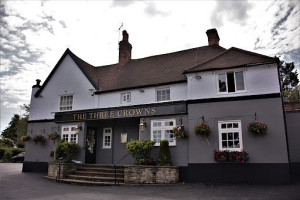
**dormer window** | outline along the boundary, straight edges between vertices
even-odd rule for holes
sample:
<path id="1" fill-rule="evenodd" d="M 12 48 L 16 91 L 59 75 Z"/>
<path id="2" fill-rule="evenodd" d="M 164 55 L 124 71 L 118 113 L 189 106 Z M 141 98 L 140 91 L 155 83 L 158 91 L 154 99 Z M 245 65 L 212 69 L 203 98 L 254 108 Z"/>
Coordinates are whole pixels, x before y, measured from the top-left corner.
<path id="1" fill-rule="evenodd" d="M 60 96 L 60 103 L 59 110 L 62 111 L 67 111 L 72 110 L 73 100 L 73 95 L 62 95 L 64 96 Z"/>
<path id="2" fill-rule="evenodd" d="M 121 93 L 121 104 L 125 104 L 131 102 L 131 93 L 129 92 L 124 92 L 126 93 Z"/>
<path id="3" fill-rule="evenodd" d="M 244 77 L 243 71 L 237 71 L 235 72 L 227 72 L 218 74 L 218 92 L 221 93 L 231 93 L 235 92 L 244 91 L 245 90 Z"/>

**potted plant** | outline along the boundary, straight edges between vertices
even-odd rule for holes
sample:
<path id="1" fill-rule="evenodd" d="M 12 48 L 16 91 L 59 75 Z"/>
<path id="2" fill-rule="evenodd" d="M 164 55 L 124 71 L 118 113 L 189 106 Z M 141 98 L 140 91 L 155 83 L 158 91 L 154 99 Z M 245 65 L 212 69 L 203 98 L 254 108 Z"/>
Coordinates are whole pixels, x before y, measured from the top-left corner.
<path id="1" fill-rule="evenodd" d="M 207 123 L 207 122 L 204 121 L 204 122 L 199 123 L 194 126 L 194 133 L 197 135 L 206 135 L 206 136 L 210 134 L 211 133 L 211 129 Z"/>
<path id="2" fill-rule="evenodd" d="M 244 150 L 238 151 L 219 150 L 215 150 L 214 153 L 214 157 L 217 162 L 239 162 L 243 163 L 249 159 L 249 154 L 245 151 Z"/>
<path id="3" fill-rule="evenodd" d="M 40 142 L 43 144 L 45 143 L 45 137 L 42 135 L 35 135 L 33 139 L 33 140 L 36 144 Z"/>
<path id="4" fill-rule="evenodd" d="M 176 128 L 175 126 L 171 132 L 173 133 L 173 136 L 177 139 L 183 138 L 183 139 L 188 137 L 188 134 L 185 130 L 183 125 L 178 125 Z"/>
<path id="5" fill-rule="evenodd" d="M 24 136 L 22 136 L 21 140 L 22 142 L 26 142 L 30 140 L 32 138 L 30 136 L 26 135 Z"/>
<path id="6" fill-rule="evenodd" d="M 60 135 L 58 133 L 54 132 L 55 133 L 49 133 L 48 135 L 48 139 L 52 140 L 54 144 L 55 142 L 55 141 L 59 139 Z"/>
<path id="7" fill-rule="evenodd" d="M 265 123 L 256 121 L 254 122 L 249 123 L 247 127 L 249 132 L 255 134 L 259 135 L 267 133 L 267 125 Z"/>

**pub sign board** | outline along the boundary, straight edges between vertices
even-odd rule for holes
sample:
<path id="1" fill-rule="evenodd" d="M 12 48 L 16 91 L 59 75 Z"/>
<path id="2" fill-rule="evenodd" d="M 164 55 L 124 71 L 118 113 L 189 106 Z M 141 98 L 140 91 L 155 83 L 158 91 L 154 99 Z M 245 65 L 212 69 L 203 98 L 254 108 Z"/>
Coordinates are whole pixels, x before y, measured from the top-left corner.
<path id="1" fill-rule="evenodd" d="M 162 115 L 181 114 L 185 114 L 187 111 L 186 106 L 186 102 L 182 103 L 170 104 L 155 105 L 155 104 L 144 106 L 123 107 L 115 108 L 101 109 L 85 110 L 75 111 L 63 112 L 59 112 L 55 113 L 55 122 L 74 122 L 78 121 L 97 120 L 106 119 L 129 118 L 137 117 L 156 116 Z"/>

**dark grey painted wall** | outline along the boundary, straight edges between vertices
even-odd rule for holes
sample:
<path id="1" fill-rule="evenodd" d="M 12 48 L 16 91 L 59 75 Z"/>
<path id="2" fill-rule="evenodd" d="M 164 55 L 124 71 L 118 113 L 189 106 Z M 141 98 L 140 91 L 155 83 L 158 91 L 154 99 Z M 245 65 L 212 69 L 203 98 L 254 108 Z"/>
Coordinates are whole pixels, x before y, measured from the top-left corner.
<path id="1" fill-rule="evenodd" d="M 247 100 L 239 101 L 217 102 L 214 103 L 188 104 L 188 111 L 189 129 L 192 131 L 195 124 L 201 122 L 202 122 L 202 115 L 212 129 L 212 133 L 207 139 L 190 133 L 189 142 L 189 163 L 215 163 L 213 153 L 214 149 L 219 149 L 218 121 L 229 120 L 241 120 L 242 126 L 243 149 L 251 155 L 248 163 L 288 163 L 286 140 L 281 100 L 280 98 L 271 98 L 267 99 Z M 250 134 L 247 129 L 248 123 L 255 120 L 255 112 L 259 121 L 267 123 L 268 127 L 268 134 L 261 136 Z"/>
<path id="2" fill-rule="evenodd" d="M 170 146 L 171 155 L 173 164 L 179 166 L 187 166 L 188 164 L 188 139 L 177 139 L 176 142 L 176 146 Z M 184 126 L 186 131 L 190 132 L 188 129 L 188 124 L 187 115 L 168 115 L 170 116 L 166 116 L 154 117 L 144 118 L 146 122 L 147 126 L 144 131 L 140 133 L 140 140 L 149 139 L 150 141 L 151 137 L 151 120 L 164 119 L 176 119 L 176 125 L 179 125 L 181 120 Z M 152 158 L 157 159 L 159 150 L 159 147 L 154 147 L 152 154 Z"/>
<path id="3" fill-rule="evenodd" d="M 78 143 L 80 147 L 84 147 L 85 135 L 85 126 L 83 122 L 77 123 L 59 124 L 52 122 L 41 122 L 39 123 L 30 123 L 28 124 L 27 133 L 32 139 L 30 141 L 26 142 L 25 150 L 26 152 L 25 161 L 32 162 L 49 162 L 54 161 L 54 158 L 50 157 L 49 155 L 51 151 L 55 151 L 56 145 L 57 147 L 57 142 L 54 144 L 52 140 L 49 140 L 47 134 L 57 131 L 60 135 L 62 125 L 70 125 L 79 124 L 84 128 L 79 132 L 78 137 Z M 39 134 L 43 135 L 47 141 L 43 144 L 38 143 L 38 144 L 34 143 L 33 139 L 34 135 L 39 135 Z M 85 153 L 83 149 L 82 151 L 78 152 L 80 153 L 73 159 L 78 160 L 84 162 L 85 157 Z"/>
<path id="4" fill-rule="evenodd" d="M 300 164 L 300 111 L 296 112 L 286 112 L 286 118 L 288 137 L 289 146 L 290 156 L 290 161 L 293 162 L 299 162 Z"/>

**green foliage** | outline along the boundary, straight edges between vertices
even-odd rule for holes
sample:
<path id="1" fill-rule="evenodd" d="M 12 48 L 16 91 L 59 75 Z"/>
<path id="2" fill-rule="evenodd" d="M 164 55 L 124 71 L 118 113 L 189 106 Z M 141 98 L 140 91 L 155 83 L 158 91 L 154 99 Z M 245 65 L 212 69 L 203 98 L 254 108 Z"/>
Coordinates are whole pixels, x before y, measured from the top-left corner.
<path id="1" fill-rule="evenodd" d="M 20 119 L 20 116 L 18 114 L 14 114 L 14 115 L 11 120 L 9 124 L 9 127 L 2 131 L 2 134 L 3 138 L 7 138 L 11 139 L 15 141 L 17 141 L 17 124 Z"/>
<path id="2" fill-rule="evenodd" d="M 293 62 L 289 63 L 283 62 L 285 61 L 280 61 L 278 57 L 276 57 L 277 59 L 278 65 L 279 67 L 280 81 L 283 92 L 284 92 L 288 90 L 288 88 L 297 86 L 299 82 L 298 75 L 298 74 L 297 70 L 293 70 L 295 69 L 294 63 Z"/>
<path id="3" fill-rule="evenodd" d="M 298 87 L 295 87 L 291 89 L 289 89 L 283 92 L 283 96 L 288 97 L 289 102 L 292 103 L 296 103 L 300 102 L 300 86 L 296 86 Z"/>
<path id="4" fill-rule="evenodd" d="M 45 143 L 45 137 L 42 135 L 35 135 L 33 139 L 33 140 L 36 144 L 40 142 L 43 144 Z"/>
<path id="5" fill-rule="evenodd" d="M 48 135 L 48 139 L 52 140 L 53 142 L 54 144 L 55 142 L 55 141 L 59 139 L 60 137 L 61 136 L 57 133 L 55 132 L 53 133 L 49 133 Z"/>
<path id="6" fill-rule="evenodd" d="M 172 165 L 171 156 L 169 145 L 169 142 L 166 140 L 161 140 L 160 142 L 160 146 L 159 153 L 157 161 L 159 165 Z"/>
<path id="7" fill-rule="evenodd" d="M 66 142 L 62 140 L 60 140 L 56 148 L 55 159 L 58 160 L 61 158 L 65 161 L 64 162 L 70 163 L 75 155 L 79 152 L 80 148 L 81 147 L 77 144 L 72 142 Z"/>
<path id="8" fill-rule="evenodd" d="M 14 145 L 14 141 L 8 138 L 3 138 L 5 139 L 0 139 L 0 147 L 8 147 L 6 148 L 14 147 L 15 143 Z"/>
<path id="9" fill-rule="evenodd" d="M 265 123 L 256 121 L 255 122 L 249 123 L 247 127 L 249 132 L 251 133 L 258 134 L 265 134 L 267 131 L 267 125 Z"/>
<path id="10" fill-rule="evenodd" d="M 203 121 L 205 122 L 202 122 L 198 124 L 197 123 L 194 127 L 194 133 L 197 135 L 207 135 L 211 133 L 211 130 L 208 124 L 206 123 L 208 122 Z"/>
<path id="11" fill-rule="evenodd" d="M 11 162 L 11 159 L 13 155 L 12 151 L 8 150 L 6 150 L 3 157 L 3 162 Z"/>
<path id="12" fill-rule="evenodd" d="M 188 134 L 185 130 L 183 125 L 178 125 L 176 128 L 175 126 L 171 132 L 175 135 L 173 136 L 178 139 L 184 138 L 183 139 L 188 137 Z"/>
<path id="13" fill-rule="evenodd" d="M 137 141 L 132 141 L 126 144 L 126 150 L 130 153 L 133 158 L 135 158 L 135 163 L 133 164 L 141 165 L 139 164 L 144 164 L 145 160 L 150 158 L 151 151 L 153 148 L 155 143 L 154 141 L 146 140 L 140 140 L 142 141 L 135 140 Z"/>

